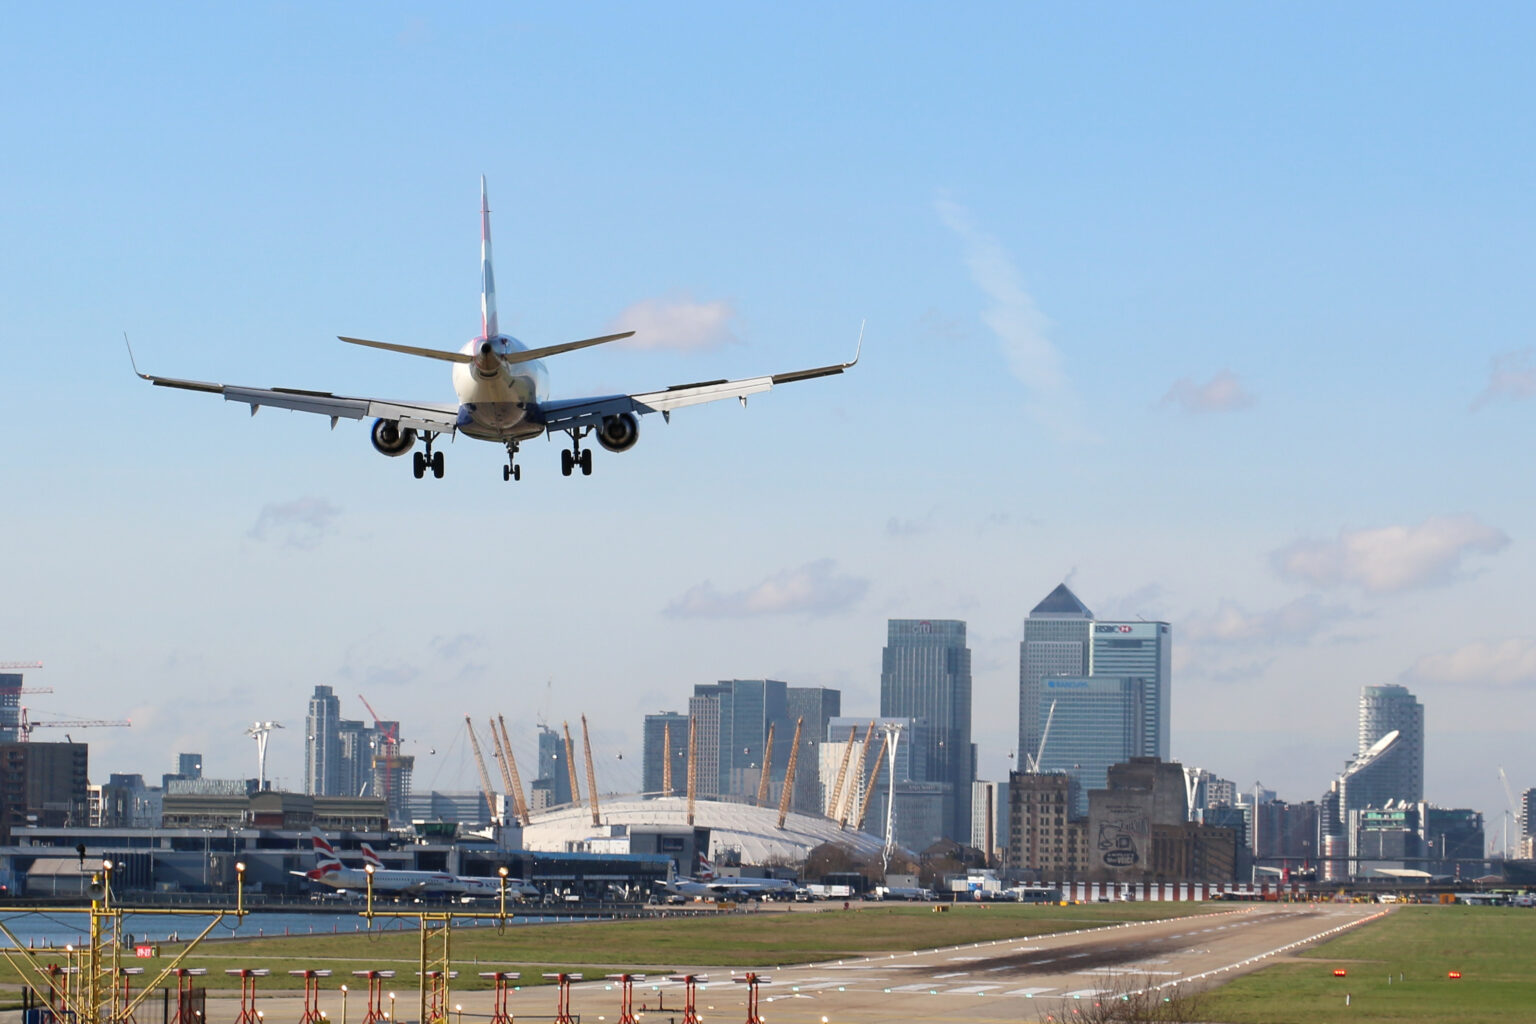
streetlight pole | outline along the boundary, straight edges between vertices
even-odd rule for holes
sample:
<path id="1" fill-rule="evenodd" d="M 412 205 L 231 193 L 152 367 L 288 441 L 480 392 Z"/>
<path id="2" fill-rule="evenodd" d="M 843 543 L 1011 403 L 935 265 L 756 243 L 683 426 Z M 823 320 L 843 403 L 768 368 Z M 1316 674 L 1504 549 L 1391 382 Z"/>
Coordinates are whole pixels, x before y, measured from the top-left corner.
<path id="1" fill-rule="evenodd" d="M 343 983 L 340 987 L 342 999 L 342 1011 L 341 1024 L 346 1024 L 347 1018 L 347 1004 L 348 986 Z"/>

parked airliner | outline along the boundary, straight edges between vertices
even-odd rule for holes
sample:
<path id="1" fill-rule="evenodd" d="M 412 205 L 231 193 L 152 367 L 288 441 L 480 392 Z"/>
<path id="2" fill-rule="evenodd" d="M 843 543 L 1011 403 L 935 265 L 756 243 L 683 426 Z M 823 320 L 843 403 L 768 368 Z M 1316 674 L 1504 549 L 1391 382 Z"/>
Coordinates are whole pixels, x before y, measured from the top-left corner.
<path id="1" fill-rule="evenodd" d="M 680 876 L 670 877 L 667 881 L 654 883 L 665 891 L 676 895 L 714 899 L 735 897 L 754 898 L 770 895 L 790 896 L 798 886 L 793 880 L 761 877 L 729 877 L 716 875 L 713 863 L 700 853 L 697 872 L 694 877 Z"/>
<path id="2" fill-rule="evenodd" d="M 445 872 L 387 869 L 369 843 L 362 844 L 364 867 L 360 869 L 345 867 L 335 848 L 317 829 L 311 833 L 316 866 L 308 872 L 292 872 L 333 888 L 364 892 L 368 887 L 370 873 L 375 893 L 496 897 L 501 893 L 502 880 L 498 877 L 463 876 Z M 521 879 L 507 878 L 506 893 L 513 897 L 538 896 L 538 890 Z"/>
<path id="3" fill-rule="evenodd" d="M 503 480 L 521 479 L 517 455 L 523 441 L 563 430 L 572 444 L 562 451 L 562 473 L 569 477 L 577 467 L 584 476 L 592 472 L 591 449 L 583 449 L 582 440 L 595 432 L 597 442 L 610 452 L 625 452 L 639 440 L 638 416 L 659 411 L 668 422 L 673 409 L 730 398 L 742 400 L 781 384 L 841 373 L 858 363 L 858 348 L 852 362 L 738 380 L 717 380 L 673 386 L 658 391 L 552 400 L 545 398 L 547 376 L 540 359 L 633 336 L 631 331 L 531 349 L 499 329 L 491 251 L 490 218 L 485 179 L 481 177 L 482 332 L 456 352 L 341 336 L 342 342 L 452 363 L 452 379 L 458 402 L 449 404 L 392 401 L 286 388 L 264 389 L 172 378 L 134 372 L 154 385 L 223 395 L 227 401 L 246 403 L 253 413 L 266 406 L 329 416 L 333 429 L 340 419 L 374 418 L 371 437 L 374 448 L 387 456 L 401 456 L 415 448 L 419 437 L 424 449 L 413 453 L 413 471 L 416 478 L 444 476 L 443 452 L 433 450 L 438 439 L 460 435 L 504 445 L 508 454 Z"/>

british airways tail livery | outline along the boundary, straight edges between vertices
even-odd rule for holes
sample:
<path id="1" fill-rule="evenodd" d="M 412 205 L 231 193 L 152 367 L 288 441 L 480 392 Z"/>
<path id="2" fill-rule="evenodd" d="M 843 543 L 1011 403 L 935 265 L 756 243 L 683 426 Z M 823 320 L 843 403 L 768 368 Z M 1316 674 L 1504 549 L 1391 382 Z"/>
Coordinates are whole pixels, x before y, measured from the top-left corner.
<path id="1" fill-rule="evenodd" d="M 414 476 L 444 476 L 443 452 L 433 449 L 439 438 L 462 436 L 504 445 L 507 455 L 503 480 L 521 479 L 517 456 L 522 443 L 544 434 L 567 433 L 571 445 L 560 453 L 563 475 L 592 472 L 592 451 L 581 443 L 591 435 L 608 452 L 627 452 L 639 439 L 639 416 L 659 411 L 666 420 L 676 408 L 733 398 L 740 400 L 782 384 L 842 373 L 857 363 L 863 335 L 852 362 L 737 380 L 717 380 L 672 386 L 656 391 L 554 400 L 547 399 L 547 377 L 541 359 L 630 337 L 633 331 L 532 348 L 499 329 L 491 246 L 489 205 L 483 175 L 481 179 L 481 333 L 455 352 L 344 336 L 342 342 L 451 363 L 457 403 L 401 402 L 287 388 L 265 389 L 171 378 L 133 372 L 155 385 L 222 395 L 228 401 L 246 403 L 253 413 L 265 406 L 329 416 L 333 429 L 340 419 L 373 419 L 372 444 L 382 455 L 401 456 L 422 445 L 413 455 Z"/>

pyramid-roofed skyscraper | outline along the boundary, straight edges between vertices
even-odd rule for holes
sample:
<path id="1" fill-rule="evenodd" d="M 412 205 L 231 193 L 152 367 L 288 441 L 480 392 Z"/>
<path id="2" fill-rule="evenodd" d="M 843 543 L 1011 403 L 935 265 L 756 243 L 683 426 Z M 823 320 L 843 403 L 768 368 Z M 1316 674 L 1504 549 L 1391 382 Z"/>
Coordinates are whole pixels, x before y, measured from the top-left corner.
<path id="1" fill-rule="evenodd" d="M 1020 687 L 1018 763 L 1022 769 L 1040 750 L 1042 724 L 1039 712 L 1042 680 L 1047 676 L 1087 676 L 1091 670 L 1093 614 L 1063 581 L 1035 606 L 1025 621 L 1020 656 Z"/>

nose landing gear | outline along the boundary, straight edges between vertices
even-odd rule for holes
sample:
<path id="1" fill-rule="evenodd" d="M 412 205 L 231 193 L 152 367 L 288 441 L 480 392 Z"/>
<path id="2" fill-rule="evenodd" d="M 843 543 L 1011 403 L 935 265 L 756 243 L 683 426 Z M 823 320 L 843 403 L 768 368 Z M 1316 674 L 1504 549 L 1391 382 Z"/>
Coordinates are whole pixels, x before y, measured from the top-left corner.
<path id="1" fill-rule="evenodd" d="M 504 481 L 520 480 L 521 470 L 515 461 L 519 446 L 518 442 L 509 440 L 506 444 L 508 455 L 508 464 L 502 468 Z"/>

